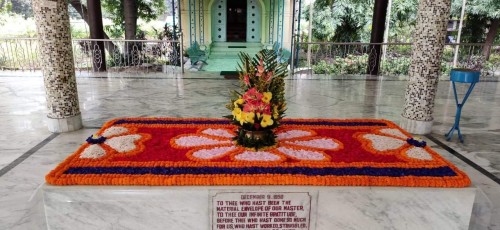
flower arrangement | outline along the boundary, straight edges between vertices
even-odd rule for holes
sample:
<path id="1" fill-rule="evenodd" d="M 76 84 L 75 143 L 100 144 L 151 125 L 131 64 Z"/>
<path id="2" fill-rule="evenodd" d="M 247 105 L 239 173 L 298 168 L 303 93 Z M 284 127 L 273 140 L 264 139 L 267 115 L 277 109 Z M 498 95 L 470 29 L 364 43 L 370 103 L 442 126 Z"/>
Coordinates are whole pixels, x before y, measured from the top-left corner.
<path id="1" fill-rule="evenodd" d="M 242 92 L 233 91 L 231 97 L 231 102 L 226 107 L 230 110 L 232 114 L 227 116 L 233 124 L 238 126 L 237 136 L 234 139 L 238 145 L 258 150 L 260 148 L 276 145 L 276 136 L 272 130 L 278 127 L 286 109 L 286 104 L 284 96 L 284 78 L 287 74 L 287 64 L 280 64 L 276 53 L 271 50 L 262 50 L 252 58 L 246 53 L 239 53 L 241 63 L 238 65 L 240 73 L 240 85 Z"/>

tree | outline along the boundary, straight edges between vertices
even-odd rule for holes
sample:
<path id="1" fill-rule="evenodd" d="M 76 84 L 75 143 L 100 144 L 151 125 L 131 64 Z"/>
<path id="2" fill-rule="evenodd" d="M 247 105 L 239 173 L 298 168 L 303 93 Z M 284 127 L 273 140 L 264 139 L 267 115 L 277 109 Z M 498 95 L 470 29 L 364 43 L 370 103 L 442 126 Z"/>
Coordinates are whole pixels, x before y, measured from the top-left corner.
<path id="1" fill-rule="evenodd" d="M 13 7 L 11 2 L 2 1 L 1 3 L 0 1 L 0 13 L 11 13 L 12 11 L 12 7 Z M 1 23 L 0 25 L 2 25 Z"/>
<path id="2" fill-rule="evenodd" d="M 86 6 L 82 4 L 80 0 L 70 0 L 69 3 L 80 16 L 87 24 L 90 28 L 91 22 L 90 24 L 89 20 L 100 20 L 98 19 L 90 19 L 88 16 L 88 11 Z M 112 42 L 105 42 L 104 45 L 105 45 L 105 49 L 110 53 L 111 53 L 116 50 L 119 50 L 117 46 Z M 108 35 L 103 31 L 105 40 L 106 39 L 110 39 Z M 102 19 L 103 18 L 99 19 L 102 20 Z"/>
<path id="3" fill-rule="evenodd" d="M 138 13 L 138 9 L 137 2 L 134 0 L 123 0 L 123 4 L 124 20 L 125 39 L 129 39 L 131 40 L 136 38 L 137 26 Z"/>
<path id="4" fill-rule="evenodd" d="M 29 0 L 10 0 L 12 8 L 12 12 L 13 12 L 19 15 L 22 15 L 24 18 L 33 17 L 32 6 L 31 1 Z"/>
<path id="5" fill-rule="evenodd" d="M 500 25 L 500 1 L 496 0 L 468 0 L 465 10 L 467 17 L 466 23 L 462 33 L 463 41 L 467 42 L 478 43 L 484 42 L 486 46 L 482 51 L 485 58 L 489 59 L 491 48 L 498 34 Z M 452 16 L 459 19 L 462 5 L 462 0 L 454 0 L 452 4 Z M 487 29 L 488 33 L 485 33 Z"/>
<path id="6" fill-rule="evenodd" d="M 106 31 L 110 32 L 113 37 L 121 37 L 124 33 L 126 39 L 135 39 L 137 31 L 137 19 L 141 19 L 148 22 L 156 18 L 165 11 L 165 7 L 164 0 L 103 0 L 102 4 L 105 16 L 113 21 L 113 25 L 109 26 L 105 26 Z"/>
<path id="7" fill-rule="evenodd" d="M 418 0 L 392 0 L 392 6 L 390 22 L 389 37 L 398 41 L 407 42 L 413 32 L 415 26 L 418 4 Z"/>
<path id="8" fill-rule="evenodd" d="M 316 0 L 314 4 L 313 29 L 313 37 L 318 40 L 323 41 L 349 42 L 356 41 L 368 42 L 370 38 L 374 0 Z M 391 37 L 405 37 L 400 40 L 406 40 L 406 37 L 410 36 L 416 20 L 416 13 L 418 4 L 418 0 L 393 0 L 392 5 L 391 22 L 390 33 Z M 306 7 L 302 17 L 309 21 L 309 7 Z"/>
<path id="9" fill-rule="evenodd" d="M 313 37 L 322 41 L 348 42 L 364 40 L 368 40 L 369 36 L 369 33 L 365 33 L 365 28 L 369 28 L 371 23 L 373 0 L 316 0 L 314 4 L 313 33 Z M 307 7 L 304 13 L 306 20 L 309 20 L 309 11 Z"/>

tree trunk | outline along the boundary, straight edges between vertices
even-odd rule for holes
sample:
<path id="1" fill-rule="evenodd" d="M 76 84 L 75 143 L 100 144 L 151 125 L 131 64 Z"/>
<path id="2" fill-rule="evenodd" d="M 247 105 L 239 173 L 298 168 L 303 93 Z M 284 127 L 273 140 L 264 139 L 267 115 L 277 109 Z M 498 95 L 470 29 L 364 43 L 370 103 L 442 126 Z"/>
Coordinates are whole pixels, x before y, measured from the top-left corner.
<path id="1" fill-rule="evenodd" d="M 375 0 L 373 11 L 373 15 L 371 36 L 370 43 L 383 43 L 385 25 L 387 13 L 388 4 L 388 0 Z M 379 44 L 369 45 L 369 57 L 367 70 L 367 74 L 372 75 L 379 75 L 380 64 L 381 60 L 382 46 Z"/>
<path id="2" fill-rule="evenodd" d="M 498 32 L 500 25 L 500 18 L 496 19 L 491 19 L 491 23 L 487 36 L 486 35 L 485 45 L 483 49 L 483 55 L 485 58 L 485 60 L 489 60 L 493 43 Z"/>
<path id="3" fill-rule="evenodd" d="M 130 40 L 132 40 L 136 38 L 137 25 L 138 11 L 138 7 L 136 1 L 137 0 L 123 0 L 124 13 L 125 27 L 125 39 Z"/>
<path id="4" fill-rule="evenodd" d="M 89 20 L 90 38 L 93 39 L 104 39 L 104 33 L 102 19 L 101 4 L 100 0 L 87 0 L 87 3 Z M 98 41 L 92 41 L 92 45 L 93 55 L 92 53 L 93 61 L 93 68 L 94 72 L 106 72 L 106 61 L 104 43 L 102 40 Z"/>
<path id="5" fill-rule="evenodd" d="M 86 23 L 90 26 L 88 15 L 88 11 L 85 5 L 81 4 L 80 0 L 70 0 L 69 2 L 71 6 L 75 9 Z M 105 42 L 105 48 L 110 54 L 114 51 L 120 49 L 112 42 Z M 103 30 L 102 32 L 104 35 L 104 39 L 109 39 L 109 37 Z M 102 22 L 102 17 L 101 20 Z"/>

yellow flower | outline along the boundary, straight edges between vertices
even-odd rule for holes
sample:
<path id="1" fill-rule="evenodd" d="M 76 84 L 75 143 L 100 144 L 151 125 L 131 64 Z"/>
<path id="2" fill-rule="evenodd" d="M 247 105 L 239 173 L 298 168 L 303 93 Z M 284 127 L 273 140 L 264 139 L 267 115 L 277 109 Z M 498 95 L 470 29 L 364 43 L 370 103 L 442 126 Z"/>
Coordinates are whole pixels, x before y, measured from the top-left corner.
<path id="1" fill-rule="evenodd" d="M 252 124 L 254 123 L 255 113 L 251 112 L 243 112 L 242 115 L 242 121 L 243 119 L 245 123 L 248 123 Z"/>
<path id="2" fill-rule="evenodd" d="M 273 125 L 274 122 L 273 121 L 271 117 L 271 115 L 264 114 L 261 122 L 261 127 L 265 128 L 265 127 Z"/>
<path id="3" fill-rule="evenodd" d="M 279 115 L 278 111 L 278 107 L 279 106 L 275 105 L 273 107 L 273 117 L 274 119 L 278 119 Z"/>
<path id="4" fill-rule="evenodd" d="M 270 92 L 264 92 L 263 94 L 262 101 L 266 103 L 269 103 L 272 97 L 272 93 Z"/>
<path id="5" fill-rule="evenodd" d="M 244 103 L 245 102 L 243 98 L 242 100 L 241 96 L 240 98 L 234 101 L 234 106 L 236 107 L 240 107 L 237 105 L 240 105 Z"/>
<path id="6" fill-rule="evenodd" d="M 236 107 L 232 112 L 232 114 L 235 120 L 236 119 L 238 121 L 240 121 L 242 116 L 242 112 L 240 108 L 238 107 Z"/>

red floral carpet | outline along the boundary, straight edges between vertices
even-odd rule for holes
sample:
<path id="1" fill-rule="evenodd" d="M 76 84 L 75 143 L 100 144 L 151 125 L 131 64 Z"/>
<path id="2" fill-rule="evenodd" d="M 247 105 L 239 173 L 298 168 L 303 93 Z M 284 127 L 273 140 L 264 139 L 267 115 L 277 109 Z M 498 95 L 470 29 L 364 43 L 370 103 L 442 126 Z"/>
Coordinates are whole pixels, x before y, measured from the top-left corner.
<path id="1" fill-rule="evenodd" d="M 464 187 L 470 184 L 470 178 L 435 152 L 423 141 L 413 138 L 406 132 L 390 121 L 367 119 L 337 120 L 329 119 L 284 119 L 276 133 L 279 145 L 257 151 L 235 146 L 232 140 L 235 128 L 225 119 L 134 118 L 111 120 L 75 152 L 45 177 L 47 182 L 56 185 L 294 185 L 399 186 Z"/>

